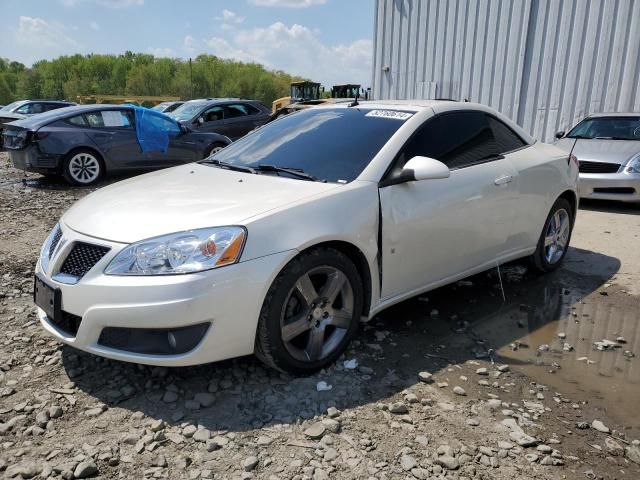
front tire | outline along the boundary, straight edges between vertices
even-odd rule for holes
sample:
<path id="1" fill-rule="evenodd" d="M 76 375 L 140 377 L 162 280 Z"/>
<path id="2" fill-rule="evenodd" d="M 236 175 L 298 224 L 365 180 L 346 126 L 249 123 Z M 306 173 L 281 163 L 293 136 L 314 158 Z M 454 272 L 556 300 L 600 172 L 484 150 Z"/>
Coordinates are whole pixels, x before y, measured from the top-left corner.
<path id="1" fill-rule="evenodd" d="M 205 151 L 205 154 L 203 158 L 205 159 L 225 148 L 226 145 L 218 142 L 213 144 Z"/>
<path id="2" fill-rule="evenodd" d="M 310 374 L 334 362 L 343 352 L 358 329 L 364 296 L 361 279 L 353 262 L 341 252 L 332 248 L 320 248 L 303 253 L 291 261 L 282 271 L 269 289 L 261 310 L 256 337 L 255 354 L 266 364 L 276 369 L 293 374 Z"/>
<path id="3" fill-rule="evenodd" d="M 94 151 L 87 149 L 76 150 L 70 153 L 65 160 L 63 166 L 63 178 L 70 184 L 78 186 L 86 186 L 93 185 L 104 176 L 105 172 L 104 164 L 102 158 Z"/>
<path id="4" fill-rule="evenodd" d="M 574 221 L 574 213 L 572 208 L 568 201 L 563 198 L 559 198 L 552 207 L 545 223 L 539 239 L 536 251 L 531 258 L 533 266 L 539 271 L 543 273 L 550 272 L 556 269 L 561 265 L 569 247 Z"/>

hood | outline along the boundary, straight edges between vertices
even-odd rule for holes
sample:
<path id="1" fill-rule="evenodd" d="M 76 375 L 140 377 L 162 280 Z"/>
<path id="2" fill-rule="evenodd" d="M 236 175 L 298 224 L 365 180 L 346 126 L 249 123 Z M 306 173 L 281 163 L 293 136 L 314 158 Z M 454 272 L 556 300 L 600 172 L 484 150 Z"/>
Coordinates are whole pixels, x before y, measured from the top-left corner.
<path id="1" fill-rule="evenodd" d="M 6 112 L 0 111 L 0 124 L 4 124 L 18 120 L 24 119 L 28 117 L 26 115 L 12 112 Z"/>
<path id="2" fill-rule="evenodd" d="M 556 146 L 568 152 L 572 152 L 579 161 L 594 161 L 619 164 L 624 164 L 634 156 L 640 153 L 640 141 L 613 140 L 601 139 L 579 139 L 563 138 L 556 143 Z"/>
<path id="3" fill-rule="evenodd" d="M 207 165 L 189 164 L 136 177 L 102 188 L 74 204 L 62 217 L 62 222 L 71 229 L 83 234 L 115 242 L 130 243 L 165 234 L 198 228 L 231 225 L 240 225 L 249 218 L 286 205 L 341 187 L 341 185 L 292 179 L 270 175 L 258 175 L 230 171 Z"/>

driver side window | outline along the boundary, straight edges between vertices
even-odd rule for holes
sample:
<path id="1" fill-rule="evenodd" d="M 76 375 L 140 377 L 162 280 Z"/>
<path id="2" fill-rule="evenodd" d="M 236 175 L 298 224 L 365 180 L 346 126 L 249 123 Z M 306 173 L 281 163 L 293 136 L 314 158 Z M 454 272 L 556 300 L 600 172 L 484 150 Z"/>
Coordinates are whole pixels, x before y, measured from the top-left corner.
<path id="1" fill-rule="evenodd" d="M 224 108 L 221 106 L 216 106 L 208 109 L 202 114 L 205 123 L 219 121 L 224 119 Z"/>
<path id="2" fill-rule="evenodd" d="M 492 156 L 500 153 L 486 115 L 482 112 L 456 112 L 439 115 L 427 121 L 414 135 L 407 143 L 400 154 L 397 168 L 402 168 L 406 162 L 415 156 L 423 156 L 433 158 L 442 162 L 453 170 L 470 166 L 484 161 Z"/>

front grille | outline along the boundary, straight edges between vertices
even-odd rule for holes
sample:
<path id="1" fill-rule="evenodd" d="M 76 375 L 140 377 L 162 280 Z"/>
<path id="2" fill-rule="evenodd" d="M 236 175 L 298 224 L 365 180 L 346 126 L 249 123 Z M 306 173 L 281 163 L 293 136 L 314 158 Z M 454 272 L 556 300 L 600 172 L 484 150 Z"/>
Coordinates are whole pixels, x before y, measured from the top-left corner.
<path id="1" fill-rule="evenodd" d="M 60 317 L 60 318 L 55 319 L 48 317 L 49 322 L 53 325 L 59 330 L 68 335 L 74 337 L 76 336 L 82 319 L 80 316 L 74 315 L 64 311 L 62 311 Z"/>
<path id="2" fill-rule="evenodd" d="M 49 248 L 48 256 L 49 260 L 52 256 L 62 236 L 62 232 L 60 227 L 56 225 L 56 231 L 53 237 Z"/>
<path id="3" fill-rule="evenodd" d="M 106 247 L 94 245 L 82 242 L 77 242 L 73 247 L 71 251 L 64 261 L 59 272 L 79 278 L 83 277 L 110 249 Z"/>
<path id="4" fill-rule="evenodd" d="M 604 174 L 611 173 L 616 173 L 620 168 L 621 164 L 601 162 L 587 161 L 579 161 L 579 173 L 600 173 Z"/>

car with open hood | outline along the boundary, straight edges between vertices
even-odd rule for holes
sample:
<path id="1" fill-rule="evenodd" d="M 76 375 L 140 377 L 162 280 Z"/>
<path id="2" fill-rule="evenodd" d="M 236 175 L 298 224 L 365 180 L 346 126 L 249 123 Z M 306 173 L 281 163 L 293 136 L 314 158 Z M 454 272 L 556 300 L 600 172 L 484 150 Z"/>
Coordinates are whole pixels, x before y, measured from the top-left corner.
<path id="1" fill-rule="evenodd" d="M 232 143 L 227 137 L 214 133 L 194 131 L 159 112 L 129 105 L 80 105 L 56 110 L 7 124 L 2 133 L 4 149 L 8 152 L 15 168 L 46 175 L 61 175 L 68 183 L 85 186 L 94 184 L 107 175 L 120 173 L 159 169 L 200 160 Z M 150 140 L 165 140 L 158 148 L 145 148 Z"/>
<path id="2" fill-rule="evenodd" d="M 579 183 L 579 195 L 583 198 L 640 203 L 640 113 L 601 113 L 588 116 L 567 133 L 561 131 L 556 134 L 558 147 L 577 157 L 580 166 Z"/>
<path id="3" fill-rule="evenodd" d="M 326 105 L 285 116 L 258 129 L 203 161 L 129 179 L 103 188 L 83 198 L 64 213 L 44 242 L 36 268 L 35 301 L 41 325 L 60 341 L 96 355 L 153 365 L 176 366 L 200 364 L 254 353 L 271 367 L 294 373 L 311 373 L 337 360 L 361 325 L 385 308 L 422 293 L 525 256 L 543 273 L 558 268 L 567 252 L 577 208 L 577 161 L 559 148 L 538 142 L 507 118 L 484 106 L 470 103 L 417 100 Z"/>

